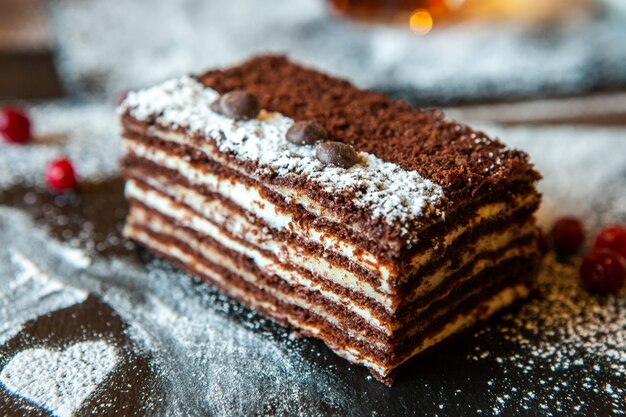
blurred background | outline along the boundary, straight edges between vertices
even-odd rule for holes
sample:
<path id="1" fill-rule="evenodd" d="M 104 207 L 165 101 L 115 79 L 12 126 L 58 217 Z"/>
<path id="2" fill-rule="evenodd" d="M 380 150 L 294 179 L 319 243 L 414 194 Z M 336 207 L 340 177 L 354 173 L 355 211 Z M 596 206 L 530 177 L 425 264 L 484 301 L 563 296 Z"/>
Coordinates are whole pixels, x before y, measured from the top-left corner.
<path id="1" fill-rule="evenodd" d="M 168 77 L 233 64 L 257 52 L 284 52 L 294 59 L 348 78 L 360 86 L 399 96 L 421 106 L 446 106 L 459 117 L 505 123 L 560 122 L 581 121 L 586 123 L 619 124 L 626 122 L 626 0 L 307 0 L 227 1 L 187 0 L 165 1 L 129 0 L 0 0 L 0 95 L 1 99 L 67 97 L 78 99 L 116 100 L 127 90 L 153 84 Z"/>

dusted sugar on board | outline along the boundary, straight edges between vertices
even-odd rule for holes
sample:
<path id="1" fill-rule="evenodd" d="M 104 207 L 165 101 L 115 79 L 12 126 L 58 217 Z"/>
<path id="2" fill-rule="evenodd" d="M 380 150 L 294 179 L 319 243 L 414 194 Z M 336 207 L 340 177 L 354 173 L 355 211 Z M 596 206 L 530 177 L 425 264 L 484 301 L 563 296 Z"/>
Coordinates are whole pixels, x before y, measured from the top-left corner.
<path id="1" fill-rule="evenodd" d="M 125 194 L 131 206 L 125 229 L 126 235 L 263 314 L 306 335 L 319 338 L 341 357 L 369 368 L 378 379 L 390 384 L 398 369 L 416 357 L 529 294 L 539 260 L 534 214 L 541 200 L 534 185 L 540 178 L 525 153 L 510 148 L 467 126 L 445 120 L 441 112 L 421 110 L 378 94 L 361 90 L 344 81 L 298 65 L 281 56 L 260 56 L 233 68 L 177 78 L 148 89 L 129 93 L 119 110 L 123 128 Z"/>

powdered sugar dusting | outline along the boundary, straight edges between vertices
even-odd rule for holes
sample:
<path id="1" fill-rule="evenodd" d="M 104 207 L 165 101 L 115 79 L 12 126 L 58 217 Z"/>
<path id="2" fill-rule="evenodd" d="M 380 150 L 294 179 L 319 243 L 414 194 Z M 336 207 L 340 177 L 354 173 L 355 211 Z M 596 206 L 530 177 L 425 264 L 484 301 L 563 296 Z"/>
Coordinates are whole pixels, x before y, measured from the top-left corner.
<path id="1" fill-rule="evenodd" d="M 138 344 L 133 348 L 151 354 L 151 366 L 158 371 L 158 385 L 166 387 L 166 401 L 157 414 L 178 415 L 233 415 L 244 409 L 252 415 L 320 415 L 329 410 L 334 414 L 342 414 L 351 407 L 346 386 L 334 378 L 334 366 L 321 366 L 302 355 L 314 349 L 304 339 L 291 339 L 288 331 L 222 295 L 215 289 L 178 270 L 166 261 L 150 258 L 144 266 L 127 260 L 95 258 L 86 266 L 67 258 L 65 253 L 50 248 L 61 244 L 51 240 L 43 231 L 35 228 L 27 216 L 14 210 L 2 209 L 0 215 L 0 261 L 11 256 L 5 252 L 17 253 L 18 270 L 0 274 L 0 285 L 22 287 L 24 291 L 6 294 L 11 298 L 0 298 L 0 313 L 7 311 L 7 316 L 0 315 L 0 339 L 6 340 L 14 335 L 25 321 L 66 305 L 58 306 L 49 294 L 28 290 L 27 281 L 22 277 L 24 268 L 33 273 L 63 278 L 54 281 L 57 291 L 66 293 L 77 288 L 102 300 L 119 314 L 128 325 L 125 333 Z M 43 399 L 36 404 L 59 404 L 67 399 L 49 398 L 53 394 L 28 391 L 19 372 L 29 364 L 22 361 L 15 361 L 11 372 L 13 392 L 26 397 Z M 65 349 L 53 348 L 28 353 L 30 358 L 52 355 L 57 361 Z M 81 384 L 67 383 L 63 397 L 82 398 Z M 108 387 L 102 379 L 101 390 L 108 392 L 126 388 L 115 384 Z M 127 352 L 113 342 L 121 365 Z M 95 381 L 98 375 L 94 366 L 88 368 L 90 380 Z M 37 315 L 15 314 L 15 306 Z M 4 392 L 0 383 L 0 415 Z M 7 262 L 0 262 L 0 272 L 4 272 Z M 132 384 L 146 384 L 144 380 L 132 380 Z M 85 350 L 93 351 L 92 346 L 84 345 Z M 109 343 L 105 335 L 101 343 Z M 340 360 L 330 355 L 329 359 Z"/>
<path id="2" fill-rule="evenodd" d="M 201 135 L 214 139 L 220 151 L 232 155 L 243 161 L 253 161 L 257 163 L 256 174 L 276 173 L 280 176 L 301 176 L 316 184 L 327 194 L 349 193 L 355 205 L 371 212 L 372 217 L 383 219 L 390 224 L 399 226 L 406 235 L 409 231 L 406 226 L 427 215 L 438 213 L 437 207 L 445 197 L 440 186 L 412 171 L 405 170 L 393 163 L 384 161 L 369 153 L 359 152 L 360 163 L 348 169 L 324 165 L 315 158 L 315 146 L 298 146 L 287 141 L 284 134 L 295 121 L 278 113 L 262 112 L 257 119 L 248 121 L 236 121 L 216 113 L 210 109 L 210 104 L 218 98 L 219 94 L 190 77 L 183 77 L 168 81 L 158 86 L 129 94 L 120 109 L 140 121 L 155 121 L 159 126 L 181 128 L 190 134 Z"/>
<path id="3" fill-rule="evenodd" d="M 51 244 L 50 249 L 78 269 L 83 269 L 87 267 L 91 264 L 92 260 L 90 256 L 83 250 L 78 248 L 73 248 L 65 245 L 59 244 Z"/>
<path id="4" fill-rule="evenodd" d="M 9 254 L 3 254 L 4 262 L 10 262 L 10 271 L 4 271 L 7 265 L 0 269 L 0 273 L 15 277 L 7 282 L 0 281 L 3 289 L 0 293 L 0 323 L 7 324 L 20 320 L 25 321 L 54 310 L 82 302 L 87 298 L 88 294 L 79 289 L 64 285 L 58 280 L 42 270 L 19 250 L 11 249 Z M 11 308 L 15 299 L 21 299 L 20 309 Z M 4 227 L 2 213 L 0 209 L 0 228 Z M 41 299 L 46 299 L 46 303 L 42 304 Z"/>
<path id="5" fill-rule="evenodd" d="M 207 286 L 199 286 L 197 280 L 175 268 L 166 261 L 155 259 L 147 264 L 147 274 L 137 278 L 144 282 L 146 299 L 139 309 L 123 291 L 109 291 L 105 297 L 121 314 L 132 320 L 131 335 L 146 344 L 146 348 L 155 352 L 155 361 L 165 374 L 176 383 L 174 396 L 188 406 L 199 401 L 206 405 L 208 415 L 233 415 L 245 410 L 252 415 L 262 415 L 273 409 L 277 415 L 306 415 L 320 406 L 320 400 L 330 409 L 345 410 L 349 401 L 340 382 L 333 378 L 332 370 L 309 362 L 302 356 L 304 341 L 289 339 L 286 329 L 278 329 L 268 320 L 228 299 Z M 232 320 L 239 315 L 241 320 Z"/>
<path id="6" fill-rule="evenodd" d="M 584 415 L 595 414 L 584 399 L 580 398 L 582 392 L 604 398 L 607 408 L 617 415 L 623 414 L 626 399 L 624 387 L 606 381 L 623 381 L 626 376 L 626 300 L 623 295 L 600 297 L 589 294 L 580 287 L 577 263 L 562 262 L 549 255 L 545 261 L 538 281 L 541 295 L 522 307 L 521 311 L 508 315 L 495 327 L 485 328 L 475 336 L 479 339 L 492 338 L 498 341 L 489 347 L 478 343 L 467 359 L 478 362 L 494 361 L 506 371 L 504 377 L 494 378 L 487 382 L 488 388 L 495 401 L 494 410 L 521 413 L 531 410 L 550 410 L 555 415 L 577 413 Z M 528 390 L 529 382 L 536 388 Z M 576 378 L 563 377 L 576 374 Z"/>
<path id="7" fill-rule="evenodd" d="M 13 357 L 0 374 L 0 381 L 8 390 L 29 400 L 49 410 L 59 417 L 73 416 L 83 402 L 99 385 L 107 374 L 113 370 L 117 361 L 115 348 L 102 341 L 78 342 L 61 352 L 39 348 L 22 351 Z"/>

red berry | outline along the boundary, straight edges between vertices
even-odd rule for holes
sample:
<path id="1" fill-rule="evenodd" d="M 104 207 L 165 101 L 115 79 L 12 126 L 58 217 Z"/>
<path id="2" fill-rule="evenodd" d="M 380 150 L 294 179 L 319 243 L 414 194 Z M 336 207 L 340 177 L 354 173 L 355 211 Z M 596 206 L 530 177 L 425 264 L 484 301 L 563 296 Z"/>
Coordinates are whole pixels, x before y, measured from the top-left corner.
<path id="1" fill-rule="evenodd" d="M 614 225 L 603 228 L 597 236 L 595 242 L 595 248 L 607 248 L 616 252 L 626 259 L 626 226 Z"/>
<path id="2" fill-rule="evenodd" d="M 541 255 L 544 256 L 550 251 L 550 243 L 547 237 L 541 228 L 538 228 L 537 243 L 538 249 Z"/>
<path id="3" fill-rule="evenodd" d="M 26 143 L 31 137 L 31 126 L 30 121 L 24 111 L 16 108 L 5 107 L 5 108 L 0 109 L 0 134 L 4 139 L 6 141 L 10 143 Z"/>
<path id="4" fill-rule="evenodd" d="M 626 260 L 618 254 L 608 249 L 595 249 L 584 256 L 580 267 L 580 274 L 583 287 L 590 291 L 601 293 L 611 293 L 616 292 L 622 288 L 626 280 Z"/>
<path id="5" fill-rule="evenodd" d="M 573 217 L 563 217 L 555 222 L 551 231 L 551 236 L 554 249 L 559 255 L 569 255 L 577 253 L 584 242 L 585 234 L 582 223 L 577 219 Z"/>
<path id="6" fill-rule="evenodd" d="M 76 187 L 77 183 L 75 172 L 70 160 L 65 158 L 62 158 L 55 160 L 48 165 L 46 172 L 46 179 L 49 187 L 54 190 L 59 191 L 66 191 Z"/>

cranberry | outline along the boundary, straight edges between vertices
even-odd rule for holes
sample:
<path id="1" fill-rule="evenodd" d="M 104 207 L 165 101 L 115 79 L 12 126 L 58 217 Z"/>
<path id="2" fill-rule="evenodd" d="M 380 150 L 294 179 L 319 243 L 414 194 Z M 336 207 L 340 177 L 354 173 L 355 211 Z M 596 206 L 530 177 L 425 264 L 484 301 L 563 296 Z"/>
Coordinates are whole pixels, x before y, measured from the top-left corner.
<path id="1" fill-rule="evenodd" d="M 66 191 L 76 187 L 77 183 L 75 172 L 72 164 L 70 160 L 66 158 L 61 158 L 56 160 L 55 160 L 48 165 L 46 172 L 46 179 L 49 187 L 54 190 L 59 191 Z"/>
<path id="2" fill-rule="evenodd" d="M 616 252 L 626 259 L 626 226 L 618 225 L 604 227 L 597 236 L 595 242 L 595 248 L 607 248 Z"/>
<path id="3" fill-rule="evenodd" d="M 585 236 L 585 234 L 582 223 L 577 218 L 571 217 L 564 217 L 559 219 L 555 222 L 551 231 L 551 236 L 554 249 L 559 255 L 569 255 L 577 253 L 583 243 Z"/>
<path id="4" fill-rule="evenodd" d="M 588 253 L 584 256 L 580 268 L 580 274 L 583 286 L 590 291 L 601 293 L 609 293 L 616 292 L 622 288 L 626 280 L 626 260 L 618 254 L 610 250 L 601 248 L 595 249 Z"/>
<path id="5" fill-rule="evenodd" d="M 546 235 L 541 228 L 538 228 L 537 243 L 538 249 L 541 255 L 544 256 L 550 251 L 550 245 L 551 247 L 549 240 Z"/>
<path id="6" fill-rule="evenodd" d="M 4 139 L 6 141 L 10 143 L 26 143 L 31 137 L 31 126 L 30 121 L 26 114 L 23 110 L 16 108 L 6 107 L 1 109 L 0 110 L 0 134 Z"/>

